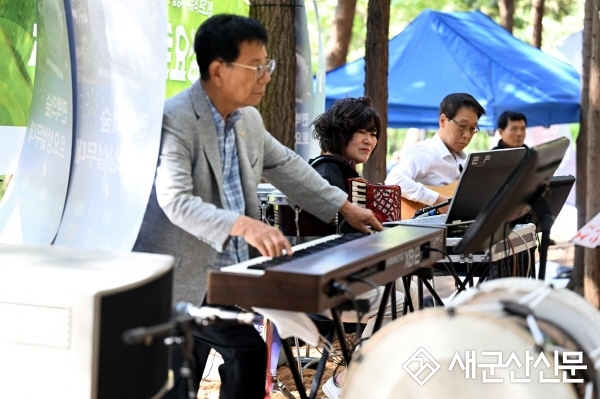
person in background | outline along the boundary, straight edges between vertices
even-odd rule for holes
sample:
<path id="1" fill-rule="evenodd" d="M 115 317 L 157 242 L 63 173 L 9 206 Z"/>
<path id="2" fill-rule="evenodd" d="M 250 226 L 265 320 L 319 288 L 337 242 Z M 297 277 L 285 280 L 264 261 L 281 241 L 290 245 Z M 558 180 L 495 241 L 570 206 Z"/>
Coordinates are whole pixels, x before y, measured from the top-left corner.
<path id="1" fill-rule="evenodd" d="M 500 149 L 523 147 L 528 148 L 524 143 L 526 136 L 527 120 L 525 115 L 519 112 L 513 111 L 505 111 L 500 116 L 497 123 L 500 139 L 497 145 L 493 150 Z"/>
<path id="2" fill-rule="evenodd" d="M 504 111 L 499 117 L 497 122 L 498 132 L 500 138 L 497 145 L 492 150 L 516 148 L 520 147 L 529 148 L 524 142 L 526 136 L 527 120 L 524 114 L 516 111 L 512 111 Z M 489 278 L 495 278 L 499 275 L 498 266 L 494 266 L 490 272 Z M 531 213 L 521 220 L 522 223 L 527 223 L 531 221 Z M 513 264 L 513 259 L 509 258 L 506 263 L 506 267 L 511 268 Z M 532 248 L 531 253 L 534 257 L 535 252 Z"/>
<path id="3" fill-rule="evenodd" d="M 386 173 L 389 173 L 394 166 L 399 163 L 399 162 L 401 158 L 401 154 L 402 154 L 400 150 L 397 150 L 392 153 L 392 158 L 388 164 L 386 166 Z"/>
<path id="4" fill-rule="evenodd" d="M 485 110 L 474 97 L 466 93 L 454 93 L 447 96 L 441 101 L 439 112 L 439 130 L 432 138 L 416 143 L 407 151 L 398 164 L 393 167 L 385 181 L 386 185 L 400 185 L 402 196 L 410 200 L 426 205 L 434 205 L 447 201 L 449 197 L 436 191 L 428 186 L 437 187 L 447 185 L 458 180 L 466 158 L 464 150 L 471 140 L 474 134 L 479 131 L 478 122 L 481 116 L 485 114 Z M 447 212 L 448 206 L 438 209 L 442 213 Z"/>
<path id="5" fill-rule="evenodd" d="M 367 97 L 341 99 L 333 103 L 327 111 L 316 118 L 312 124 L 314 131 L 314 138 L 318 140 L 323 155 L 309 161 L 316 171 L 334 186 L 344 190 L 348 190 L 347 179 L 351 178 L 360 177 L 356 169 L 356 165 L 366 163 L 377 146 L 381 127 L 380 117 L 378 113 L 371 105 L 371 99 Z M 367 299 L 372 304 L 371 309 L 364 318 L 368 320 L 366 329 L 362 336 L 364 338 L 370 335 L 378 308 L 381 301 L 376 299 L 381 297 L 383 290 L 383 286 L 356 297 L 360 299 Z M 340 393 L 345 371 L 331 378 L 321 387 L 328 399 L 338 399 Z M 402 314 L 404 303 L 404 295 L 402 282 L 399 278 L 396 284 L 396 307 L 398 314 Z M 346 322 L 354 322 L 356 318 L 355 312 L 342 312 L 342 320 Z M 386 314 L 391 321 L 391 305 L 388 305 Z"/>
<path id="6" fill-rule="evenodd" d="M 259 113 L 254 107 L 261 101 L 275 68 L 275 61 L 266 57 L 267 32 L 259 22 L 249 17 L 221 14 L 207 19 L 197 30 L 194 46 L 201 78 L 185 90 L 165 102 L 161 144 L 155 180 L 134 251 L 167 254 L 176 257 L 173 302 L 184 301 L 201 304 L 206 293 L 207 271 L 242 262 L 249 258 L 249 245 L 255 247 L 262 255 L 274 257 L 293 253 L 289 242 L 279 230 L 258 220 L 259 209 L 257 185 L 264 178 L 309 212 L 324 221 L 332 221 L 338 212 L 357 230 L 367 234 L 383 228 L 372 212 L 349 203 L 345 192 L 332 186 L 295 153 L 280 143 L 266 131 Z M 221 382 L 220 399 L 263 399 L 265 395 L 266 345 L 252 325 L 209 325 L 194 333 L 195 380 L 192 389 L 194 398 L 211 347 L 223 355 L 224 362 L 219 368 Z M 180 348 L 173 348 L 171 364 L 174 374 L 174 385 L 165 398 L 189 398 L 187 382 L 181 375 L 183 356 Z"/>

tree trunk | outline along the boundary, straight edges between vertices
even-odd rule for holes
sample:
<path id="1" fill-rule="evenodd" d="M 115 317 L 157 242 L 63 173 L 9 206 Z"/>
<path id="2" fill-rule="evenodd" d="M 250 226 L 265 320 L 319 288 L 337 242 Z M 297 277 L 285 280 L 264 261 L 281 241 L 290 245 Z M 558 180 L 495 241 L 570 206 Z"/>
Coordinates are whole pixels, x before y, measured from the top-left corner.
<path id="1" fill-rule="evenodd" d="M 600 19 L 597 11 L 600 7 L 600 0 L 593 0 L 594 11 L 591 15 L 592 23 L 592 30 L 591 53 L 589 77 L 588 117 L 587 127 L 595 127 L 600 126 Z M 591 304 L 600 309 L 600 248 L 585 249 L 584 258 L 585 271 L 584 288 L 585 297 Z M 586 187 L 590 187 L 592 182 L 598 182 L 600 178 L 600 135 L 590 133 L 587 137 L 587 164 L 585 177 L 588 183 Z M 589 219 L 600 212 L 600 199 L 596 192 L 587 191 L 586 200 L 586 213 Z"/>
<path id="2" fill-rule="evenodd" d="M 276 59 L 277 66 L 267 87 L 266 93 L 258 107 L 264 121 L 266 129 L 277 139 L 287 147 L 294 149 L 295 141 L 295 87 L 296 83 L 295 26 L 295 0 L 251 0 L 249 16 L 256 19 L 264 25 L 269 35 L 269 41 L 266 46 L 268 57 Z"/>
<path id="3" fill-rule="evenodd" d="M 365 94 L 371 97 L 374 108 L 379 112 L 381 119 L 381 133 L 378 143 L 378 147 L 364 167 L 363 176 L 373 184 L 384 182 L 386 175 L 387 131 L 388 72 L 389 48 L 388 44 L 390 12 L 390 0 L 369 0 L 368 7 L 365 64 Z"/>
<path id="4" fill-rule="evenodd" d="M 544 13 L 544 0 L 532 0 L 531 16 L 533 29 L 533 32 L 531 44 L 537 48 L 541 48 L 542 40 L 542 34 L 543 26 L 542 22 Z"/>
<path id="5" fill-rule="evenodd" d="M 503 26 L 506 30 L 512 34 L 513 30 L 514 22 L 514 0 L 499 0 L 498 4 L 499 8 L 499 13 L 501 22 L 501 26 Z"/>
<path id="6" fill-rule="evenodd" d="M 582 48 L 583 52 L 583 60 L 581 81 L 582 83 L 580 129 L 576 143 L 576 169 L 577 173 L 576 190 L 577 229 L 582 228 L 586 223 L 586 203 L 587 181 L 586 176 L 587 154 L 588 120 L 587 114 L 589 106 L 589 92 L 590 64 L 592 40 L 592 24 L 593 0 L 586 0 L 585 5 L 585 11 Z M 566 287 L 584 296 L 584 247 L 575 246 L 574 266 L 570 281 Z"/>
<path id="7" fill-rule="evenodd" d="M 326 70 L 328 71 L 342 65 L 346 62 L 350 42 L 352 35 L 353 24 L 356 8 L 357 0 L 339 0 L 336 8 L 334 20 L 331 29 L 331 31 L 326 50 Z"/>

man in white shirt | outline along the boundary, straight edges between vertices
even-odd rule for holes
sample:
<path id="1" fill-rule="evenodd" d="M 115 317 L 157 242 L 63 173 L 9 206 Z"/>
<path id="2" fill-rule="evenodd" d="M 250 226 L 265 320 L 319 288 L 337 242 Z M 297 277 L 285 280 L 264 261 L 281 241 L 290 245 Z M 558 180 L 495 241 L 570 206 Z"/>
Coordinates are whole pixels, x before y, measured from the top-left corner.
<path id="1" fill-rule="evenodd" d="M 469 143 L 475 133 L 479 131 L 478 120 L 486 112 L 473 96 L 465 93 L 454 93 L 445 97 L 440 104 L 439 129 L 433 138 L 419 142 L 410 147 L 399 163 L 392 168 L 385 181 L 386 185 L 400 185 L 402 197 L 427 205 L 434 205 L 449 200 L 447 196 L 424 186 L 432 186 L 437 187 L 447 185 L 458 180 L 466 158 L 464 149 Z M 441 213 L 446 212 L 448 207 L 440 208 Z"/>

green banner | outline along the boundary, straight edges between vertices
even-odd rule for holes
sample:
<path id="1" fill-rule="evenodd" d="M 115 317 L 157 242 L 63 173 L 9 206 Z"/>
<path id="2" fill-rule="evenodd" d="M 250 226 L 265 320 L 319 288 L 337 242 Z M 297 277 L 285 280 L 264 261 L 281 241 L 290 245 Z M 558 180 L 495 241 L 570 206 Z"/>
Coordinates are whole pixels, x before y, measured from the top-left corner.
<path id="1" fill-rule="evenodd" d="M 0 126 L 26 126 L 29 118 L 35 69 L 36 47 L 36 0 L 2 0 L 0 4 Z M 193 50 L 193 43 L 197 27 L 210 16 L 222 13 L 231 13 L 241 15 L 249 15 L 249 4 L 243 0 L 167 0 L 168 42 L 166 61 L 168 66 L 166 98 L 170 97 L 184 89 L 200 77 Z"/>
<path id="2" fill-rule="evenodd" d="M 35 64 L 35 57 L 36 29 L 35 25 L 36 15 L 36 0 L 8 0 L 0 2 L 0 126 L 27 126 L 31 103 Z"/>
<path id="3" fill-rule="evenodd" d="M 167 60 L 168 64 L 166 99 L 186 88 L 200 77 L 193 47 L 194 39 L 198 26 L 210 16 L 223 13 L 228 13 L 248 16 L 249 12 L 249 4 L 243 0 L 167 0 L 168 42 Z"/>

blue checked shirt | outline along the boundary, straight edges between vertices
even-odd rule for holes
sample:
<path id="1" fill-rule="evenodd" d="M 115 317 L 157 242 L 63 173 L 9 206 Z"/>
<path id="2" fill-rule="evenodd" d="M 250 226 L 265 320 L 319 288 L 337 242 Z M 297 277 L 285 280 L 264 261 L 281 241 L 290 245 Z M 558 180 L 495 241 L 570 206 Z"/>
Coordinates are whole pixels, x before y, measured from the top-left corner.
<path id="1" fill-rule="evenodd" d="M 210 100 L 207 95 L 208 101 L 216 127 L 218 140 L 218 144 L 222 167 L 223 187 L 225 199 L 224 208 L 241 215 L 245 215 L 245 202 L 240 175 L 239 162 L 233 126 L 240 118 L 242 114 L 238 111 L 232 112 L 225 122 Z M 245 240 L 241 237 L 230 237 L 230 238 L 223 252 L 219 253 L 217 257 L 215 267 L 219 268 L 241 262 L 249 259 L 248 246 Z"/>

